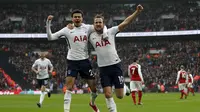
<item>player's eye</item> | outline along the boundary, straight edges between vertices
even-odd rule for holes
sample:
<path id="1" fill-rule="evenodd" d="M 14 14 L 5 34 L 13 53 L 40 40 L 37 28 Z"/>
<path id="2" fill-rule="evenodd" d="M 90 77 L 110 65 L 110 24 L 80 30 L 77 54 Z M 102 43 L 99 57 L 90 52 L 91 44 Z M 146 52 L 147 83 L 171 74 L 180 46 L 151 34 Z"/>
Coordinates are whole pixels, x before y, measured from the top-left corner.
<path id="1" fill-rule="evenodd" d="M 95 22 L 96 24 L 100 23 L 101 24 L 103 22 Z"/>
<path id="2" fill-rule="evenodd" d="M 81 18 L 81 16 L 74 16 L 74 18 Z"/>

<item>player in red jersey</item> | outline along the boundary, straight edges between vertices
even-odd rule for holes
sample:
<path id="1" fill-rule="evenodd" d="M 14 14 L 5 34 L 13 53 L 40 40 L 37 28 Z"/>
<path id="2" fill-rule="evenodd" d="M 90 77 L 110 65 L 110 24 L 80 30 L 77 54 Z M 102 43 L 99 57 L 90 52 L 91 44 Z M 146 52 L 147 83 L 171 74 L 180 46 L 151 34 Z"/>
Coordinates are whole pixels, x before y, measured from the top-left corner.
<path id="1" fill-rule="evenodd" d="M 138 99 L 139 97 L 138 101 L 138 105 L 142 105 L 141 101 L 142 97 L 142 85 L 144 82 L 143 77 L 141 71 L 141 65 L 137 64 L 139 63 L 139 60 L 136 58 L 134 58 L 134 62 L 130 65 L 129 64 L 128 70 L 128 74 L 130 77 L 131 78 L 130 87 L 132 95 L 132 98 L 135 105 L 136 105 L 136 92 L 138 92 Z"/>
<path id="2" fill-rule="evenodd" d="M 188 89 L 186 88 L 188 81 L 188 74 L 187 76 L 188 73 L 184 70 L 184 66 L 182 64 L 180 68 L 182 70 L 178 71 L 177 80 L 176 79 L 176 84 L 178 84 L 179 90 L 181 92 L 181 96 L 180 99 L 183 99 L 184 94 L 185 96 L 185 100 L 187 97 L 187 92 L 183 91 Z"/>
<path id="3" fill-rule="evenodd" d="M 195 96 L 193 86 L 193 77 L 191 73 L 190 72 L 189 70 L 188 73 L 188 86 L 187 84 L 188 90 L 188 95 L 190 91 L 193 95 L 194 96 Z"/>

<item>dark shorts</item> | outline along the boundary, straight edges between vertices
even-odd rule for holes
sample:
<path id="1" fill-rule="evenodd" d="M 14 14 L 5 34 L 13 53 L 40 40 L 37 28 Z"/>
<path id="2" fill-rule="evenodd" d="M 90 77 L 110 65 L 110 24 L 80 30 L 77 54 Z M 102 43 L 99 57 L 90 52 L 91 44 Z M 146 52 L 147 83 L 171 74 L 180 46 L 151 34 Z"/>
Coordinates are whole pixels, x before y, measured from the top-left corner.
<path id="1" fill-rule="evenodd" d="M 47 78 L 45 79 L 37 79 L 38 85 L 40 89 L 42 86 L 48 86 L 49 82 L 49 79 Z"/>
<path id="2" fill-rule="evenodd" d="M 73 77 L 77 77 L 78 76 L 78 72 L 79 74 L 81 77 L 81 78 L 88 79 L 95 79 L 94 75 L 93 74 L 91 64 L 89 60 L 87 59 L 78 61 L 67 60 L 68 67 L 67 65 L 66 77 L 70 77 L 69 76 Z"/>
<path id="3" fill-rule="evenodd" d="M 123 73 L 121 68 L 121 64 L 119 63 L 117 64 L 104 67 L 100 67 L 100 72 L 101 84 L 103 88 L 106 87 L 110 86 L 111 87 L 114 85 L 116 89 L 119 89 L 124 87 L 124 80 Z"/>

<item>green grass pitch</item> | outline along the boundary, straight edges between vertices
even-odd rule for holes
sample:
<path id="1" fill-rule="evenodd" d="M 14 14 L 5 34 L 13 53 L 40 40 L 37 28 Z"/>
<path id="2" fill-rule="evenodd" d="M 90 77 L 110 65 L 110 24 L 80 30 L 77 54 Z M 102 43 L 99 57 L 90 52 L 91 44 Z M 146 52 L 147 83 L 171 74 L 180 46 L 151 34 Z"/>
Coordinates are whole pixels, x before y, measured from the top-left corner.
<path id="1" fill-rule="evenodd" d="M 119 112 L 200 112 L 200 94 L 196 94 L 196 96 L 188 95 L 190 96 L 186 99 L 181 100 L 179 99 L 180 95 L 179 93 L 170 93 L 166 94 L 160 93 L 147 93 L 143 95 L 143 105 L 141 106 L 137 106 L 133 105 L 132 101 L 131 96 L 127 96 L 120 100 L 120 99 L 115 98 L 115 101 L 117 105 L 118 111 Z M 46 97 L 43 103 L 43 104 L 42 108 L 37 108 L 36 104 L 39 100 L 39 95 L 29 95 L 7 96 L 0 96 L 0 112 L 63 112 L 63 94 L 54 95 L 54 93 L 51 98 Z M 89 94 L 84 94 L 80 95 L 73 95 L 72 98 L 71 111 L 69 112 L 93 112 L 89 106 L 88 104 L 89 102 Z M 97 97 L 96 103 L 98 106 L 101 112 L 108 112 L 107 108 L 106 107 L 104 96 L 102 94 Z"/>

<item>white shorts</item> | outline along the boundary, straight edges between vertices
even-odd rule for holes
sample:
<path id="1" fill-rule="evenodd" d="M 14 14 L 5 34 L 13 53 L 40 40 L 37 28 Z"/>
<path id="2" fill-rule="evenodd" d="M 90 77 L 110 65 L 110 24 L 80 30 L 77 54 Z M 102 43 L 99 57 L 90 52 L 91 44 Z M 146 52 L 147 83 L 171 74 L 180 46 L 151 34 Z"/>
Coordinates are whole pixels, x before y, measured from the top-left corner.
<path id="1" fill-rule="evenodd" d="M 179 91 L 186 89 L 186 83 L 182 83 L 178 84 L 179 88 Z"/>
<path id="2" fill-rule="evenodd" d="M 142 91 L 142 82 L 140 81 L 132 81 L 131 80 L 130 85 L 131 92 L 134 91 Z"/>
<path id="3" fill-rule="evenodd" d="M 190 88 L 193 88 L 193 84 L 192 83 L 188 83 L 188 85 L 186 85 Z"/>

